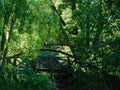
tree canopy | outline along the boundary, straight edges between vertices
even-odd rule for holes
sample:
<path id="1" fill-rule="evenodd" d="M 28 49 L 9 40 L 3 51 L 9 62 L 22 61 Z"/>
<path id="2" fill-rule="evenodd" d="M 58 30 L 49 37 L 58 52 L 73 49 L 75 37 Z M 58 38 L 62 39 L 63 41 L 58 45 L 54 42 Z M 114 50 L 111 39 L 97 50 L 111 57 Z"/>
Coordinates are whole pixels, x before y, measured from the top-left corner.
<path id="1" fill-rule="evenodd" d="M 33 73 L 35 76 L 34 80 L 38 77 L 35 71 L 37 67 L 42 68 L 48 67 L 53 68 L 57 67 L 68 68 L 70 69 L 69 75 L 72 79 L 67 82 L 74 82 L 73 87 L 68 89 L 75 90 L 81 88 L 80 90 L 87 90 L 85 89 L 94 90 L 114 90 L 112 89 L 118 90 L 120 87 L 116 85 L 112 85 L 112 83 L 108 77 L 114 77 L 116 83 L 120 82 L 120 50 L 119 52 L 120 46 L 120 9 L 119 0 L 0 0 L 0 68 L 1 80 L 9 80 L 9 76 L 14 79 L 13 81 L 19 80 L 24 82 L 24 79 L 26 79 L 26 85 L 29 81 L 34 82 L 34 81 L 31 81 Z M 26 71 L 21 73 L 20 68 L 21 66 L 24 70 L 28 69 L 27 73 L 29 73 L 29 68 L 31 73 L 30 72 L 31 77 L 29 78 L 25 77 L 27 76 Z M 51 89 L 55 89 L 53 85 L 52 87 L 50 82 L 49 82 Z M 41 76 L 37 83 L 41 83 L 39 81 L 43 77 Z M 44 88 L 49 90 L 49 85 Z M 96 79 L 90 79 L 93 75 Z M 20 78 L 22 74 L 24 75 L 21 80 Z M 54 79 L 58 76 L 54 75 Z M 9 72 L 16 72 L 13 74 Z M 96 85 L 95 82 L 99 82 Z M 41 87 L 37 87 L 40 89 Z"/>

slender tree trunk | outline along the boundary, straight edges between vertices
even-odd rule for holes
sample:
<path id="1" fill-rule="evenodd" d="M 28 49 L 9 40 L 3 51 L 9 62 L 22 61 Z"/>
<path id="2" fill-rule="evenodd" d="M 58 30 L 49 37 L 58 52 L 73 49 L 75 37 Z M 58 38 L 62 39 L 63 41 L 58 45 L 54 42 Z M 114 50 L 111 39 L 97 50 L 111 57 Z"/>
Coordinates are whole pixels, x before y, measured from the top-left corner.
<path id="1" fill-rule="evenodd" d="M 2 57 L 5 47 L 6 40 L 5 29 L 7 28 L 5 28 L 7 25 L 8 24 L 10 15 L 7 13 L 7 9 L 6 7 L 6 12 L 4 16 L 4 21 L 2 29 L 2 35 L 1 40 L 2 38 L 1 43 L 1 47 L 0 52 L 1 50 L 1 55 Z"/>
<path id="2" fill-rule="evenodd" d="M 95 35 L 94 40 L 92 46 L 93 44 L 93 46 L 97 44 L 98 41 L 103 29 L 102 28 L 103 25 L 102 20 L 102 0 L 100 0 L 99 11 L 98 24 L 98 28 Z"/>
<path id="3" fill-rule="evenodd" d="M 102 0 L 100 0 L 99 8 L 99 12 L 98 23 L 98 27 L 95 35 L 94 40 L 92 44 L 92 47 L 95 47 L 94 51 L 93 55 L 94 53 L 94 58 L 93 58 L 95 62 L 97 59 L 97 55 L 98 47 L 97 47 L 99 39 L 103 29 L 102 28 L 103 24 L 102 23 Z M 99 63 L 99 62 L 98 61 L 98 63 Z"/>
<path id="4" fill-rule="evenodd" d="M 7 44 L 6 47 L 4 50 L 2 60 L 0 67 L 0 72 L 3 72 L 4 71 L 4 67 L 7 60 L 6 58 L 8 51 L 9 46 Z M 11 20 L 10 28 L 9 32 L 8 43 L 10 43 L 11 36 L 12 34 L 13 28 L 15 21 L 16 20 L 14 16 L 13 16 Z"/>
<path id="5" fill-rule="evenodd" d="M 90 19 L 89 21 L 90 17 L 90 13 L 88 13 L 86 17 L 86 20 L 85 31 L 86 29 L 85 34 L 86 38 L 85 47 L 86 45 L 85 49 L 86 47 L 85 52 L 87 53 L 85 57 L 85 60 L 88 60 L 90 56 L 89 53 L 88 48 L 89 50 L 90 44 Z M 88 1 L 87 3 L 87 7 L 89 10 L 90 6 L 90 1 Z"/>
<path id="6" fill-rule="evenodd" d="M 89 48 L 90 39 L 89 41 L 90 35 L 90 27 L 89 18 L 89 14 L 86 19 L 87 19 L 86 22 L 87 22 L 86 27 L 86 47 Z"/>
<path id="7" fill-rule="evenodd" d="M 60 20 L 60 25 L 62 29 L 61 28 L 62 32 L 62 33 L 65 39 L 65 43 L 70 45 L 71 46 L 69 46 L 74 56 L 75 58 L 76 56 L 76 55 L 74 51 L 74 47 L 72 46 L 70 44 L 70 41 L 67 34 L 64 29 L 64 28 L 66 25 L 65 21 L 63 19 L 59 13 L 58 12 L 55 6 L 53 5 L 52 0 L 51 0 L 52 8 L 57 14 L 59 16 Z"/>

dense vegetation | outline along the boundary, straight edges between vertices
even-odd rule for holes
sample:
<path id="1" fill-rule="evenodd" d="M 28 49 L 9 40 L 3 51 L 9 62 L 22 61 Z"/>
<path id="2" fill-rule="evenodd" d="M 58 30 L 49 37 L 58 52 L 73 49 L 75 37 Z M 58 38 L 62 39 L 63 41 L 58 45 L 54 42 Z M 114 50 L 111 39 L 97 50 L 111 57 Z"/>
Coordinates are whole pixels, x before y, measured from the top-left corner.
<path id="1" fill-rule="evenodd" d="M 62 90 L 66 89 L 75 90 L 120 90 L 120 49 L 120 4 L 120 0 L 0 0 L 0 90 L 55 90 L 55 84 L 57 84 L 56 87 Z M 50 81 L 50 77 L 48 73 L 44 73 L 40 72 L 40 68 L 51 68 L 46 70 L 49 72 L 59 72 L 59 67 L 64 73 L 66 68 L 68 73 L 62 74 L 57 73 L 52 75 L 52 82 Z"/>

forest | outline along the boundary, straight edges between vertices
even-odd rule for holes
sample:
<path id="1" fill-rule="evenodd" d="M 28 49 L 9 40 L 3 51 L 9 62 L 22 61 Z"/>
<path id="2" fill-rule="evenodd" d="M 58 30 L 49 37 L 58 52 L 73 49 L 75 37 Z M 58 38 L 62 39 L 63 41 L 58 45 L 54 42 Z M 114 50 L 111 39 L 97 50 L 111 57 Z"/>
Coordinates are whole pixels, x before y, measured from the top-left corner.
<path id="1" fill-rule="evenodd" d="M 120 0 L 0 0 L 0 90 L 120 90 Z"/>

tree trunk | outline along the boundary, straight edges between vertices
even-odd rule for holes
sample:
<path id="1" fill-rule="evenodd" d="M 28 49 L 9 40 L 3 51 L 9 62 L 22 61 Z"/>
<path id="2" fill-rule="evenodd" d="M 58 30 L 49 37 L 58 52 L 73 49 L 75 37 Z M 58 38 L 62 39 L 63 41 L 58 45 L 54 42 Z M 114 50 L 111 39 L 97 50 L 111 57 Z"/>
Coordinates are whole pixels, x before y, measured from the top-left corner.
<path id="1" fill-rule="evenodd" d="M 3 53 L 2 61 L 0 67 L 0 72 L 4 72 L 4 67 L 7 60 L 6 58 L 7 56 L 9 46 L 7 44 L 6 47 Z M 13 16 L 11 21 L 10 28 L 9 32 L 8 43 L 10 43 L 11 36 L 12 34 L 13 28 L 15 21 L 16 20 L 14 16 Z"/>

